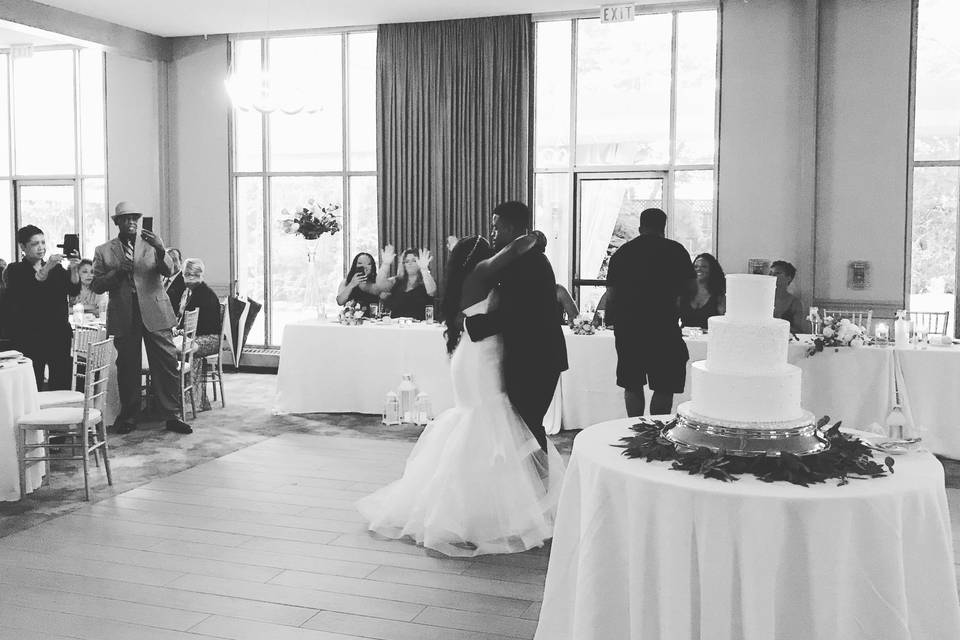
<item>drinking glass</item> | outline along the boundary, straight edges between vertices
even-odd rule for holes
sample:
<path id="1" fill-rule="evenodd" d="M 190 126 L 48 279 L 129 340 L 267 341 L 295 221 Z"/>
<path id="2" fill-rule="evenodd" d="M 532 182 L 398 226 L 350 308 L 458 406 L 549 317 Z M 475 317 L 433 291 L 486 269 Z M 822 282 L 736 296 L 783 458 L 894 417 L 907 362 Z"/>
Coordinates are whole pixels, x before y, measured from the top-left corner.
<path id="1" fill-rule="evenodd" d="M 425 322 L 431 325 L 434 321 L 434 307 L 431 305 L 425 305 Z"/>

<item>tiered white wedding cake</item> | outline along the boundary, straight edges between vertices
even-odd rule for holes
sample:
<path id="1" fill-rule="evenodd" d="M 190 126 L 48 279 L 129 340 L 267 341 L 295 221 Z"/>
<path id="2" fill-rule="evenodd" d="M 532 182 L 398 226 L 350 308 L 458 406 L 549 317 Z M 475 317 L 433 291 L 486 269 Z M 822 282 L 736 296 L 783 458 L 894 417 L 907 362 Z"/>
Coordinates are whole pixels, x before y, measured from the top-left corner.
<path id="1" fill-rule="evenodd" d="M 787 362 L 789 322 L 773 318 L 776 279 L 769 276 L 739 274 L 727 276 L 727 314 L 709 319 L 707 359 L 692 364 L 691 399 L 678 407 L 678 424 L 668 437 L 682 444 L 750 453 L 775 454 L 782 451 L 804 453 L 822 448 L 822 443 L 815 437 L 815 417 L 801 408 L 801 373 L 799 368 Z"/>

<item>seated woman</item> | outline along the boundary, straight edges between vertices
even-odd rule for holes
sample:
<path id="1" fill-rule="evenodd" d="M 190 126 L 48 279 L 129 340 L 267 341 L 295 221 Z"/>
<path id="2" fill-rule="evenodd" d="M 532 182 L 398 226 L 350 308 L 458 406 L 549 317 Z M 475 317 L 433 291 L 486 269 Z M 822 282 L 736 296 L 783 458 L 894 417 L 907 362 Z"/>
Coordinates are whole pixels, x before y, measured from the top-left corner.
<path id="1" fill-rule="evenodd" d="M 386 277 L 395 258 L 395 252 L 392 245 L 386 245 L 382 253 L 381 265 L 377 277 L 377 286 L 379 290 L 390 294 L 387 303 L 390 309 L 392 318 L 404 317 L 425 320 L 425 306 L 433 304 L 433 299 L 437 292 L 437 285 L 429 269 L 429 264 L 432 258 L 428 250 L 423 249 L 418 253 L 412 249 L 408 249 L 403 252 L 396 276 Z"/>
<path id="2" fill-rule="evenodd" d="M 206 356 L 215 355 L 219 349 L 221 328 L 220 303 L 218 296 L 204 281 L 205 266 L 201 259 L 189 258 L 184 261 L 182 271 L 185 288 L 175 308 L 178 318 L 181 323 L 185 312 L 199 309 L 197 330 L 195 342 L 194 362 L 204 365 Z M 208 409 L 210 406 L 205 394 L 205 386 L 201 385 L 202 375 L 192 375 L 195 398 L 199 400 L 202 409 Z"/>
<path id="3" fill-rule="evenodd" d="M 559 307 L 560 319 L 561 324 L 565 324 L 572 325 L 579 316 L 579 309 L 566 288 L 559 283 L 555 285 L 557 302 Z"/>
<path id="4" fill-rule="evenodd" d="M 680 318 L 684 327 L 696 327 L 707 329 L 709 317 L 725 314 L 725 296 L 726 288 L 725 275 L 721 266 L 714 256 L 708 253 L 702 253 L 695 258 L 693 265 L 696 276 L 696 291 L 679 299 L 678 303 Z"/>
<path id="5" fill-rule="evenodd" d="M 790 330 L 794 333 L 802 333 L 806 331 L 805 322 L 806 318 L 799 298 L 787 291 L 796 274 L 796 268 L 789 262 L 779 260 L 774 262 L 770 265 L 769 275 L 777 277 L 774 310 L 774 317 L 786 320 L 790 323 Z"/>
<path id="6" fill-rule="evenodd" d="M 78 303 L 82 303 L 85 313 L 93 314 L 99 317 L 100 311 L 100 304 L 107 294 L 97 294 L 90 287 L 94 277 L 93 266 L 93 262 L 89 259 L 82 259 L 79 263 L 78 269 L 81 288 L 79 294 L 70 297 L 69 302 L 71 307 Z"/>
<path id="7" fill-rule="evenodd" d="M 374 258 L 369 253 L 361 252 L 355 256 L 346 277 L 340 284 L 336 298 L 337 304 L 342 306 L 351 300 L 372 308 L 379 300 L 379 290 L 377 286 L 377 271 Z"/>

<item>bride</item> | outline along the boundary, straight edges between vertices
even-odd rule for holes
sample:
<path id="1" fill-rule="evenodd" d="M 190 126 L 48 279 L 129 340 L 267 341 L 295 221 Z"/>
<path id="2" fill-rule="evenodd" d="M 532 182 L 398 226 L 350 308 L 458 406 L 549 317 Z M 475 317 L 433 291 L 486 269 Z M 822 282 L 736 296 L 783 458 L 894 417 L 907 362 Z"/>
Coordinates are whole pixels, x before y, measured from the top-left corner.
<path id="1" fill-rule="evenodd" d="M 495 286 L 503 269 L 527 251 L 542 250 L 542 236 L 536 233 L 520 237 L 494 255 L 488 241 L 479 235 L 461 239 L 451 251 L 444 307 L 448 353 L 452 353 L 451 368 L 455 407 L 444 412 L 426 427 L 408 458 L 402 478 L 358 501 L 357 508 L 369 523 L 370 530 L 390 538 L 408 537 L 424 546 L 454 557 L 518 552 L 539 546 L 551 537 L 564 466 L 554 444 L 549 443 L 545 454 L 509 401 L 505 391 L 501 366 L 503 344 L 500 334 L 475 342 L 461 334 L 462 316 L 485 313 L 496 305 Z"/>

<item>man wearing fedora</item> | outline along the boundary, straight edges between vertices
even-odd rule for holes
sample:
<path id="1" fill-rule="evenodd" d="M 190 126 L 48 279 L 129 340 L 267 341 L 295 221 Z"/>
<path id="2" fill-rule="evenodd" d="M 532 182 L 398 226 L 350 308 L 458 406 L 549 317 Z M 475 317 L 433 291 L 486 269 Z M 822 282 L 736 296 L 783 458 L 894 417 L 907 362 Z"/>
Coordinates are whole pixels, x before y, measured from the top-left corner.
<path id="1" fill-rule="evenodd" d="M 178 418 L 180 407 L 179 396 L 178 355 L 173 339 L 172 329 L 177 323 L 171 304 L 164 290 L 162 277 L 171 275 L 173 266 L 160 237 L 145 229 L 138 229 L 142 212 L 129 202 L 119 202 L 112 217 L 119 230 L 117 238 L 95 248 L 94 277 L 91 287 L 97 294 L 109 292 L 109 303 L 107 311 L 107 332 L 113 336 L 117 353 L 117 371 L 121 410 L 113 428 L 116 433 L 128 433 L 133 430 L 140 406 L 141 340 L 145 347 L 150 368 L 154 397 L 166 423 L 166 429 L 179 433 L 192 433 L 191 427 Z"/>

